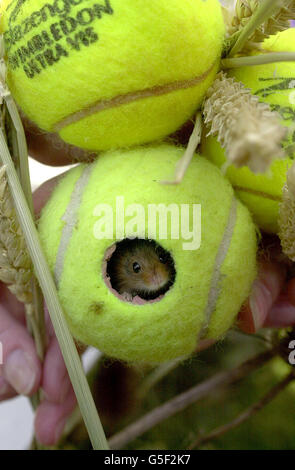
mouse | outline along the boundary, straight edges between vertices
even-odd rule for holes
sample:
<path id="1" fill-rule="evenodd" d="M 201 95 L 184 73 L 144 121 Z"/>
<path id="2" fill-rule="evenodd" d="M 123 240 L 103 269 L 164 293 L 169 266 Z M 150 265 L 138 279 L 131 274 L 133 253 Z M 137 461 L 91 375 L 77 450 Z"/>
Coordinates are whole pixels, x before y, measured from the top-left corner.
<path id="1" fill-rule="evenodd" d="M 165 294 L 173 284 L 175 279 L 176 273 L 173 260 L 172 255 L 153 240 L 136 238 L 134 239 L 126 239 L 116 244 L 116 248 L 107 264 L 107 274 L 110 279 L 112 287 L 127 300 L 130 301 L 137 296 L 145 300 L 153 300 L 160 296 Z"/>

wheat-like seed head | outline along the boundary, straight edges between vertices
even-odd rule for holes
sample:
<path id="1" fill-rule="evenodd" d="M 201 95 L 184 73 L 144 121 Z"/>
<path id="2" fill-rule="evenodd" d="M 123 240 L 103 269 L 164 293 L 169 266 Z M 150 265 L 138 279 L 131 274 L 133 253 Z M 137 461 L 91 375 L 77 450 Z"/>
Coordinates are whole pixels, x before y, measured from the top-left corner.
<path id="1" fill-rule="evenodd" d="M 285 156 L 281 146 L 281 142 L 288 131 L 280 123 L 280 118 L 278 114 L 271 111 L 269 105 L 259 102 L 258 97 L 252 95 L 250 91 L 241 83 L 232 78 L 227 77 L 225 73 L 220 72 L 212 86 L 208 91 L 203 110 L 205 123 L 208 129 L 208 135 L 214 135 L 225 149 L 229 163 L 233 164 L 237 167 L 248 166 L 253 173 L 262 173 L 266 172 L 274 159 L 281 158 Z"/>
<path id="2" fill-rule="evenodd" d="M 26 248 L 26 244 L 16 215 L 12 199 L 9 190 L 4 166 L 0 170 L 0 280 L 7 284 L 12 293 L 15 294 L 20 301 L 27 304 L 32 302 L 32 297 L 31 284 L 33 273 L 31 261 Z"/>
<path id="3" fill-rule="evenodd" d="M 295 263 L 295 164 L 289 169 L 287 175 L 287 181 L 285 186 L 283 190 L 282 201 L 280 206 L 279 217 L 279 234 L 283 251 L 289 258 L 291 260 Z"/>
<path id="4" fill-rule="evenodd" d="M 248 43 L 256 43 L 262 42 L 271 35 L 289 28 L 290 26 L 290 20 L 295 19 L 295 0 L 285 0 L 281 2 L 281 6 L 267 21 L 260 25 L 258 29 L 248 39 Z M 233 17 L 228 29 L 229 34 L 233 34 L 242 29 L 246 25 L 261 2 L 261 0 L 237 0 L 235 14 Z"/>

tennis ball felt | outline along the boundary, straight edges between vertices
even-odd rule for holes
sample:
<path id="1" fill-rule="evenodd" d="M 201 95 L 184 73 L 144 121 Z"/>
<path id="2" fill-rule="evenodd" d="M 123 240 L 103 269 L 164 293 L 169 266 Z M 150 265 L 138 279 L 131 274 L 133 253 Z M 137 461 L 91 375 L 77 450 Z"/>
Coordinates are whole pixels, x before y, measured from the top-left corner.
<path id="1" fill-rule="evenodd" d="M 44 250 L 56 281 L 61 301 L 73 335 L 82 342 L 95 346 L 108 355 L 124 360 L 156 363 L 192 353 L 200 338 L 220 338 L 230 327 L 249 293 L 256 274 L 256 235 L 254 225 L 248 211 L 235 197 L 231 185 L 221 174 L 219 169 L 202 157 L 195 156 L 182 184 L 177 186 L 163 185 L 161 181 L 173 176 L 176 163 L 183 154 L 183 149 L 166 144 L 104 153 L 92 164 L 82 164 L 71 170 L 59 183 L 42 213 L 39 224 L 39 231 Z M 173 285 L 159 301 L 137 303 L 126 301 L 111 291 L 104 279 L 104 256 L 119 238 L 136 238 L 136 236 L 153 240 L 172 255 L 176 274 Z M 159 227 L 152 238 L 150 230 L 157 226 L 150 211 L 157 207 L 161 213 L 162 233 Z M 117 233 L 119 221 L 122 217 L 122 204 L 125 209 L 125 232 Z M 169 212 L 167 226 L 162 208 L 171 208 L 176 218 L 172 219 Z M 98 234 L 100 227 L 104 227 L 107 239 Z M 188 229 L 194 233 L 194 237 L 185 234 Z M 106 224 L 105 213 L 109 218 Z M 194 242 L 190 247 L 185 244 Z"/>
<path id="2" fill-rule="evenodd" d="M 274 161 L 268 174 L 254 174 L 246 167 L 239 169 L 233 166 L 228 167 L 226 174 L 237 192 L 241 200 L 246 204 L 260 228 L 271 233 L 276 233 L 278 229 L 278 218 L 279 206 L 282 196 L 282 190 L 286 180 L 286 172 L 292 165 L 295 154 L 295 130 L 292 131 L 283 143 L 287 158 Z M 240 81 L 264 102 L 269 103 L 272 109 L 281 115 L 283 125 L 289 127 L 294 124 L 295 118 L 295 62 L 283 62 L 265 65 L 244 67 L 231 70 L 229 75 Z M 263 49 L 270 52 L 295 51 L 295 30 L 291 28 L 287 30 L 269 38 L 263 43 Z M 210 137 L 203 140 L 202 150 L 205 155 L 209 157 L 211 161 L 221 167 L 226 161 L 225 151 L 223 150 L 215 137 Z"/>
<path id="3" fill-rule="evenodd" d="M 164 137 L 179 128 L 199 107 L 206 91 L 213 81 L 218 69 L 224 35 L 224 24 L 219 0 L 76 0 L 11 0 L 3 14 L 2 26 L 6 48 L 8 69 L 7 80 L 15 99 L 25 115 L 42 129 L 51 132 L 58 132 L 66 142 L 89 150 L 105 150 L 150 142 Z"/>

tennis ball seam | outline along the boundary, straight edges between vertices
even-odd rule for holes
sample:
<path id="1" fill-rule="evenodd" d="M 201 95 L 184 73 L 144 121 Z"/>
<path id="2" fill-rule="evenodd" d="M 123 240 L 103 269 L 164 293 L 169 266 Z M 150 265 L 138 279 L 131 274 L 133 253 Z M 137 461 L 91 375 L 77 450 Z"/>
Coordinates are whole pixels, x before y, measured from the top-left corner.
<path id="1" fill-rule="evenodd" d="M 62 219 L 65 223 L 62 231 L 59 245 L 56 258 L 54 272 L 55 279 L 58 286 L 59 286 L 62 275 L 64 269 L 64 265 L 66 252 L 74 230 L 78 222 L 78 211 L 81 204 L 82 199 L 84 191 L 88 184 L 91 173 L 94 167 L 94 163 L 89 165 L 86 165 L 80 176 L 76 182 L 69 201 Z"/>
<path id="2" fill-rule="evenodd" d="M 149 98 L 161 96 L 171 93 L 186 89 L 193 88 L 200 83 L 202 83 L 210 74 L 219 61 L 218 59 L 202 74 L 194 78 L 181 81 L 176 81 L 163 85 L 159 85 L 142 90 L 132 92 L 104 100 L 99 100 L 94 103 L 89 105 L 81 110 L 75 112 L 67 116 L 57 123 L 53 125 L 53 132 L 59 132 L 66 127 L 94 114 L 132 103 L 138 101 Z"/>
<path id="3" fill-rule="evenodd" d="M 222 291 L 221 281 L 222 277 L 221 270 L 231 244 L 232 239 L 237 219 L 237 200 L 234 195 L 229 212 L 227 223 L 225 227 L 223 237 L 219 246 L 218 251 L 216 255 L 214 267 L 211 279 L 211 283 L 208 294 L 207 305 L 206 305 L 204 322 L 200 332 L 198 340 L 199 340 L 205 337 L 210 324 L 211 318 L 216 308 L 217 303 L 219 296 Z"/>
<path id="4" fill-rule="evenodd" d="M 245 192 L 254 196 L 262 197 L 263 198 L 272 200 L 276 202 L 282 202 L 282 197 L 273 195 L 272 194 L 263 192 L 258 190 L 253 190 L 255 189 L 240 186 L 236 185 L 233 185 L 235 191 L 244 192 Z"/>

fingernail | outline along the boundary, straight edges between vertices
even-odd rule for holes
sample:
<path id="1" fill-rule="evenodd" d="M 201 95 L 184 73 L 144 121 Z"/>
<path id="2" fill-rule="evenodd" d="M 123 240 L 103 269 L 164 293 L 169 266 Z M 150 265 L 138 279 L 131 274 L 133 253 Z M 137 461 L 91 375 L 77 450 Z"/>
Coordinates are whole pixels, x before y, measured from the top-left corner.
<path id="1" fill-rule="evenodd" d="M 36 377 L 36 373 L 33 359 L 30 355 L 19 349 L 15 350 L 9 355 L 4 364 L 4 376 L 7 381 L 16 391 L 18 393 L 24 395 L 28 395 L 32 390 L 35 383 Z"/>
<path id="2" fill-rule="evenodd" d="M 58 442 L 61 437 L 66 423 L 66 419 L 62 419 L 61 421 L 57 423 L 54 436 L 55 436 L 55 443 L 59 443 Z"/>
<path id="3" fill-rule="evenodd" d="M 252 314 L 255 332 L 259 330 L 263 325 L 267 316 L 268 310 L 270 308 L 272 301 L 271 293 L 268 290 L 261 282 L 257 281 L 254 284 L 250 298 L 249 303 Z"/>

